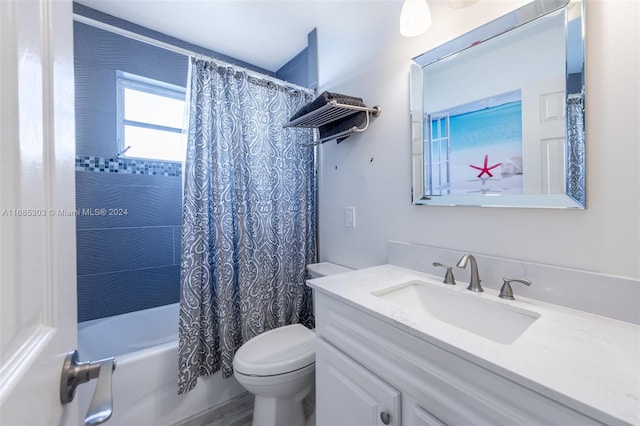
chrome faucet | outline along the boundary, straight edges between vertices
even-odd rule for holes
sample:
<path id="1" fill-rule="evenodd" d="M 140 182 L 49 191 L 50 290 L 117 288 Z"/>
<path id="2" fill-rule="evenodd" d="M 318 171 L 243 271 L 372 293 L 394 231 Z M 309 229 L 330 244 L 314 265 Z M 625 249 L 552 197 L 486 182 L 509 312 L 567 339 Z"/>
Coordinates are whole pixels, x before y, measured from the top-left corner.
<path id="1" fill-rule="evenodd" d="M 460 268 L 465 268 L 469 259 L 471 262 L 471 276 L 469 285 L 466 289 L 475 292 L 483 292 L 481 285 L 481 281 L 479 277 L 476 259 L 470 254 L 465 254 L 459 261 L 456 266 Z"/>

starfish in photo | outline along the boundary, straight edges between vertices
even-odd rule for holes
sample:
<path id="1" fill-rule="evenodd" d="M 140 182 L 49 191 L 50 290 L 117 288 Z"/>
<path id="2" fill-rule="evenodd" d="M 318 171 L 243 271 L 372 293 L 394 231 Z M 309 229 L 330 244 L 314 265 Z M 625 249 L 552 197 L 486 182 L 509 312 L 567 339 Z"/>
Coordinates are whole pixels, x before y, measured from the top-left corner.
<path id="1" fill-rule="evenodd" d="M 488 156 L 487 153 L 484 157 L 484 164 L 482 167 L 474 165 L 469 164 L 469 166 L 475 169 L 480 170 L 480 173 L 476 176 L 480 178 L 485 174 L 489 175 L 487 176 L 489 177 L 493 177 L 493 174 L 489 171 L 491 170 L 502 165 L 502 163 L 498 163 L 491 166 L 488 166 Z"/>

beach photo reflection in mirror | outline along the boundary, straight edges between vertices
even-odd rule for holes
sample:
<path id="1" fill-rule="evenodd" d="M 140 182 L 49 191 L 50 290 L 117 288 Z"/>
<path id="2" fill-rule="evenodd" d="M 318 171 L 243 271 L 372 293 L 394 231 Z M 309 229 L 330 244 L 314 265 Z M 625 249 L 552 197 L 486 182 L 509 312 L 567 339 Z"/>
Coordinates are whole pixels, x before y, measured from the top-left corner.
<path id="1" fill-rule="evenodd" d="M 415 58 L 411 65 L 411 125 L 413 180 L 412 191 L 414 204 L 562 208 L 585 208 L 584 65 L 583 8 L 582 2 L 558 0 L 538 0 L 524 6 L 473 31 Z"/>

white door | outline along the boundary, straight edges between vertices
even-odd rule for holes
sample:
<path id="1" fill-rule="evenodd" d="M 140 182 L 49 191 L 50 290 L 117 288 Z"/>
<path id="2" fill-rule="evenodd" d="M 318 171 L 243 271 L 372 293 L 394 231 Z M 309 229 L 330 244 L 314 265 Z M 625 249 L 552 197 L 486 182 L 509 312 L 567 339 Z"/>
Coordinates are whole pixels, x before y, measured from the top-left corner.
<path id="1" fill-rule="evenodd" d="M 400 400 L 401 396 L 399 391 L 322 339 L 318 339 L 316 349 L 316 424 L 320 426 L 398 426 L 402 424 L 400 417 L 401 409 Z"/>
<path id="2" fill-rule="evenodd" d="M 29 425 L 36 426 L 77 425 L 78 414 L 75 404 L 63 406 L 60 401 L 60 380 L 62 363 L 66 352 L 76 348 L 76 251 L 75 247 L 74 106 L 72 4 L 70 0 L 0 0 L 0 426 Z"/>
<path id="3" fill-rule="evenodd" d="M 522 88 L 523 146 L 523 178 L 524 192 L 529 193 L 556 194 L 565 192 L 565 133 L 566 129 L 565 98 L 565 79 L 561 77 L 531 82 Z"/>

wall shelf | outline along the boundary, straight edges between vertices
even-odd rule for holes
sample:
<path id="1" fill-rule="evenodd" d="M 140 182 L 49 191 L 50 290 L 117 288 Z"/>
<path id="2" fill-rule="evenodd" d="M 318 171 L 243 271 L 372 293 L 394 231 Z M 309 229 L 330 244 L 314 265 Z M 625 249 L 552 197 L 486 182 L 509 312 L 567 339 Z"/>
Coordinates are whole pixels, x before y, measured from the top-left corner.
<path id="1" fill-rule="evenodd" d="M 313 146 L 323 143 L 328 140 L 335 139 L 355 133 L 363 132 L 368 128 L 370 121 L 370 116 L 377 117 L 381 114 L 381 106 L 370 107 L 354 105 L 344 104 L 334 100 L 329 100 L 325 105 L 286 123 L 284 127 L 318 128 L 338 121 L 360 112 L 366 112 L 366 119 L 364 124 L 361 128 L 355 125 L 343 131 L 320 138 L 312 143 L 303 146 Z"/>

